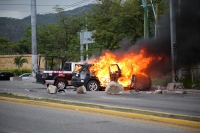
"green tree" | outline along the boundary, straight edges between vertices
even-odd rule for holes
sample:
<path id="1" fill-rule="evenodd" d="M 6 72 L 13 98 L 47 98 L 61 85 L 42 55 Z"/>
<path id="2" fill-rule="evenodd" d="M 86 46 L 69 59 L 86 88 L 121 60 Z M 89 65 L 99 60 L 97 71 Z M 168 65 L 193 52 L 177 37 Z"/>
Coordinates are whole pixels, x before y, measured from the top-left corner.
<path id="1" fill-rule="evenodd" d="M 37 38 L 38 50 L 38 54 L 43 54 L 47 56 L 60 56 L 65 58 L 69 61 L 78 61 L 80 56 L 80 46 L 79 37 L 77 33 L 81 30 L 85 22 L 83 21 L 85 21 L 83 16 L 71 16 L 69 17 L 65 16 L 61 16 L 62 12 L 58 12 L 60 13 L 58 24 L 53 24 L 41 25 L 37 26 Z M 28 46 L 31 46 L 31 41 L 30 43 L 31 37 L 31 29 L 30 27 L 25 30 L 25 37 L 21 39 L 20 44 L 26 45 L 29 48 Z M 25 49 L 24 51 L 28 51 L 30 49 Z"/>
<path id="2" fill-rule="evenodd" d="M 17 52 L 18 47 L 17 44 L 11 41 L 5 37 L 1 36 L 0 37 L 0 50 L 1 48 L 0 53 L 2 55 L 7 55 L 16 54 Z"/>
<path id="3" fill-rule="evenodd" d="M 97 0 L 97 4 L 93 10 L 93 11 L 88 14 L 87 17 L 89 20 L 88 27 L 89 25 L 89 30 L 96 30 L 96 32 L 93 36 L 93 37 L 98 44 L 102 45 L 104 49 L 107 49 L 114 50 L 119 48 L 119 41 L 120 41 L 125 38 L 131 39 L 133 43 L 134 42 L 143 36 L 143 33 L 144 11 L 141 5 L 142 5 L 142 1 L 140 0 L 100 0 L 102 1 Z M 160 7 L 159 9 L 160 15 L 166 12 L 166 6 L 162 0 L 156 0 L 154 4 L 158 3 Z M 149 9 L 149 18 L 150 22 L 153 22 L 154 20 L 153 16 L 152 9 Z"/>
<path id="4" fill-rule="evenodd" d="M 14 63 L 18 68 L 18 70 L 22 67 L 24 63 L 28 63 L 28 61 L 25 57 L 24 59 L 23 56 L 18 56 L 14 58 Z"/>

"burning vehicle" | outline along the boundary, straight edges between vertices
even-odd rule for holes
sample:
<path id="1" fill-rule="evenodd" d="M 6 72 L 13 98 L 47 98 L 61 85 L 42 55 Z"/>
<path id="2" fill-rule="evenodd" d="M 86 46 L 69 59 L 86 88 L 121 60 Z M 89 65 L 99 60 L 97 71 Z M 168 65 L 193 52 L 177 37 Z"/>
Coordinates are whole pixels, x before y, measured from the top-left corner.
<path id="1" fill-rule="evenodd" d="M 107 86 L 109 82 L 114 81 L 120 83 L 127 89 L 133 89 L 142 91 L 143 90 L 148 90 L 151 86 L 151 79 L 147 76 L 142 74 L 132 75 L 131 77 L 126 84 L 122 84 L 122 81 L 121 83 L 119 79 L 121 78 L 125 78 L 121 72 L 121 70 L 118 64 L 111 64 L 108 69 L 107 74 L 102 77 L 97 77 L 97 71 L 101 71 L 99 70 L 95 70 L 95 68 L 99 65 L 97 64 L 90 64 L 84 63 L 86 64 L 77 64 L 72 74 L 72 78 L 71 82 L 73 86 L 78 87 L 83 85 L 86 87 L 87 91 L 97 91 L 103 89 Z"/>
<path id="2" fill-rule="evenodd" d="M 151 70 L 156 70 L 157 67 L 154 65 L 165 61 L 164 55 L 160 54 L 152 54 L 148 52 L 148 50 L 142 47 L 140 48 L 136 48 L 138 47 L 134 46 L 127 49 L 129 50 L 123 51 L 103 51 L 102 55 L 100 57 L 96 58 L 92 58 L 89 60 L 84 64 L 77 64 L 72 74 L 72 78 L 71 82 L 73 86 L 78 87 L 83 85 L 86 87 L 87 91 L 96 91 L 107 87 L 108 83 L 112 81 L 116 82 L 122 85 L 123 85 L 124 89 L 127 90 L 133 89 L 141 91 L 144 91 L 150 89 L 152 84 L 150 76 L 151 74 Z"/>

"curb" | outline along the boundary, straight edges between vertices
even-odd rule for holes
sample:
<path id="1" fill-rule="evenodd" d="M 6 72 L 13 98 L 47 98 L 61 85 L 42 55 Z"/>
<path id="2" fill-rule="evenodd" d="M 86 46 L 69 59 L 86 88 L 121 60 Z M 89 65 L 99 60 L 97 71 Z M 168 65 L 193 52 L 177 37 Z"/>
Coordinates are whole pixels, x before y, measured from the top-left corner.
<path id="1" fill-rule="evenodd" d="M 73 109 L 79 111 L 86 111 L 91 112 L 102 113 L 110 115 L 115 115 L 123 117 L 134 118 L 132 119 L 136 118 L 148 120 L 152 120 L 162 122 L 168 123 L 181 125 L 195 127 L 200 128 L 200 122 L 191 121 L 187 120 L 178 119 L 168 118 L 161 117 L 150 115 L 139 114 L 135 113 L 131 113 L 123 112 L 112 110 L 101 109 L 89 107 L 85 107 L 73 105 L 64 104 L 48 102 L 39 101 L 23 99 L 13 98 L 11 98 L 0 96 L 0 100 L 13 102 L 17 102 L 27 104 L 43 106 L 54 107 L 64 109 Z"/>

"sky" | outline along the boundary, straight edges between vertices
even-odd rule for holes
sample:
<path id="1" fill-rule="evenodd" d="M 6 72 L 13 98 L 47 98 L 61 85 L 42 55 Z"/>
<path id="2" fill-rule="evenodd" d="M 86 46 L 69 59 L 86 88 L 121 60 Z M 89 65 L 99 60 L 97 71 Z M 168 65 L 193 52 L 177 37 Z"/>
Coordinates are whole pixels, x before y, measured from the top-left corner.
<path id="1" fill-rule="evenodd" d="M 31 15 L 31 0 L 0 0 L 0 17 L 5 17 L 12 18 L 23 19 L 23 18 Z M 36 0 L 36 10 L 37 14 L 42 14 L 55 13 L 54 9 L 52 8 L 55 7 L 57 4 L 60 7 L 65 9 L 65 11 L 74 9 L 75 8 L 90 4 L 95 3 L 96 0 Z"/>

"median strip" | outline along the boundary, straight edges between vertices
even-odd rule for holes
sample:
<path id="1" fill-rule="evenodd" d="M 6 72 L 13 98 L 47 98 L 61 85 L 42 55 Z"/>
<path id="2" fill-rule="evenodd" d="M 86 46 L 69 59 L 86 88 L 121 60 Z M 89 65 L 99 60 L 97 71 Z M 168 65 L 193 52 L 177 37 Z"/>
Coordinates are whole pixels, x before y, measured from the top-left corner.
<path id="1" fill-rule="evenodd" d="M 165 113 L 160 112 L 156 112 L 144 110 L 133 109 L 127 108 L 117 107 L 102 105 L 93 104 L 74 102 L 70 101 L 58 100 L 53 99 L 41 98 L 25 96 L 16 95 L 11 93 L 3 92 L 4 93 L 0 93 L 0 100 L 8 101 L 25 103 L 29 104 L 47 106 L 61 108 L 70 109 L 74 109 L 82 111 L 89 111 L 108 114 L 115 115 L 132 118 L 136 118 L 152 120 L 165 122 L 170 123 L 178 124 L 183 125 L 191 126 L 200 128 L 200 117 L 190 116 L 181 115 Z"/>

